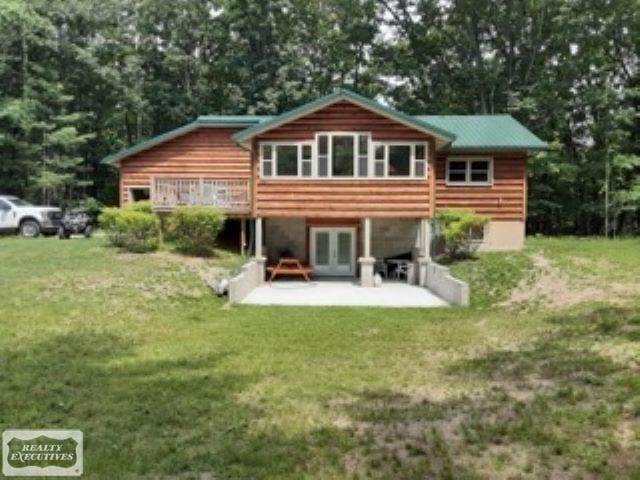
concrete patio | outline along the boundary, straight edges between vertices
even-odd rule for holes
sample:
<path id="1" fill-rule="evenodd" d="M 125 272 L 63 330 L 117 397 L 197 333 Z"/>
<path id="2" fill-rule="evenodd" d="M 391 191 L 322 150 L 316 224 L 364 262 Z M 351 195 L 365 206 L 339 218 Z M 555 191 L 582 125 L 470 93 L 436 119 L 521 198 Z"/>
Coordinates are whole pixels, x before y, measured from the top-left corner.
<path id="1" fill-rule="evenodd" d="M 417 307 L 421 308 L 446 306 L 449 304 L 425 288 L 400 282 L 385 282 L 381 287 L 363 287 L 357 284 L 352 280 L 327 280 L 307 282 L 303 281 L 291 281 L 283 280 L 259 285 L 244 298 L 241 303 L 245 304 L 266 305 L 326 306 L 362 306 L 385 307 Z"/>

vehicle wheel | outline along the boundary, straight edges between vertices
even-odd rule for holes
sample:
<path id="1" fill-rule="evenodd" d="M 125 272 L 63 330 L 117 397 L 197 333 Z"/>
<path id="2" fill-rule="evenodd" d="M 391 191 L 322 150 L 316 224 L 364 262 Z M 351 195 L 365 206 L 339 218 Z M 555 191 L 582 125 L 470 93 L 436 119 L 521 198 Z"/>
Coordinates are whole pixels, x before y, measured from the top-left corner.
<path id="1" fill-rule="evenodd" d="M 21 236 L 31 238 L 37 237 L 40 233 L 40 226 L 37 221 L 33 220 L 24 220 L 20 225 L 19 231 Z"/>
<path id="2" fill-rule="evenodd" d="M 85 228 L 84 233 L 84 235 L 86 238 L 90 238 L 93 232 L 93 229 L 91 225 L 89 225 Z"/>

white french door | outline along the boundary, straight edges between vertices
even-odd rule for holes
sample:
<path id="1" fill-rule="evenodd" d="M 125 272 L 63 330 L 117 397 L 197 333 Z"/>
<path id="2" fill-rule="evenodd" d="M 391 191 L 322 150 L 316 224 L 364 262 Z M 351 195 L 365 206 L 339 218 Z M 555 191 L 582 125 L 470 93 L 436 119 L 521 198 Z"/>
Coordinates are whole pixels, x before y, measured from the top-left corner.
<path id="1" fill-rule="evenodd" d="M 310 250 L 311 264 L 314 270 L 314 274 L 330 276 L 353 276 L 355 272 L 355 228 L 349 227 L 315 227 L 310 229 Z"/>

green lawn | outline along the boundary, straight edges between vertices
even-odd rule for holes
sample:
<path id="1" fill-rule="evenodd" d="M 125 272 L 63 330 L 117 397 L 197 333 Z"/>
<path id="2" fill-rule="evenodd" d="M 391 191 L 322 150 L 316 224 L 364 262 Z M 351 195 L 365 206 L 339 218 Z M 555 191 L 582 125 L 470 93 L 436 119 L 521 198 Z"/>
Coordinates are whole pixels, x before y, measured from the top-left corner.
<path id="1" fill-rule="evenodd" d="M 77 428 L 85 432 L 85 478 L 239 479 L 364 478 L 640 478 L 640 240 L 530 239 L 524 253 L 481 254 L 479 259 L 453 265 L 452 270 L 472 283 L 473 308 L 416 309 L 227 307 L 209 292 L 189 263 L 167 254 L 125 255 L 103 246 L 103 239 L 76 240 L 0 238 L 0 428 Z M 586 298 L 543 288 L 555 278 L 564 288 L 587 291 Z M 209 263 L 233 266 L 235 258 L 222 254 Z M 551 264 L 535 273 L 543 258 Z M 522 292 L 513 302 L 513 289 Z"/>

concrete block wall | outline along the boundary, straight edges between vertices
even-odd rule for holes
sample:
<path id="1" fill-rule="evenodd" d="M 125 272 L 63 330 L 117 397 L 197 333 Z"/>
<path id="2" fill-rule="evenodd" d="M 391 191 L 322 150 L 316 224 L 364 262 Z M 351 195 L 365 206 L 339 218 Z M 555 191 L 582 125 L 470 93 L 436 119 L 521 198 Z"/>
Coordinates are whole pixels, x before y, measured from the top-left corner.
<path id="1" fill-rule="evenodd" d="M 274 263 L 279 259 L 280 253 L 284 250 L 290 250 L 294 256 L 299 259 L 304 260 L 306 256 L 305 248 L 306 238 L 306 223 L 304 218 L 281 219 L 273 218 L 269 218 L 265 220 L 265 242 L 267 258 L 269 263 Z"/>
<path id="2" fill-rule="evenodd" d="M 417 219 L 383 219 L 373 218 L 372 223 L 371 250 L 372 257 L 381 258 L 398 255 L 403 253 L 415 251 L 419 244 L 419 229 L 420 221 Z"/>
<path id="3" fill-rule="evenodd" d="M 229 293 L 228 297 L 230 302 L 235 303 L 239 302 L 243 299 L 254 289 L 261 283 L 264 276 L 264 264 L 255 259 L 247 261 L 241 268 L 241 271 L 229 281 Z"/>
<path id="4" fill-rule="evenodd" d="M 425 270 L 421 273 L 420 284 L 426 287 L 434 293 L 449 303 L 455 305 L 468 306 L 470 302 L 470 294 L 469 287 L 467 283 L 452 276 L 449 269 L 430 260 L 425 260 L 421 266 Z"/>

